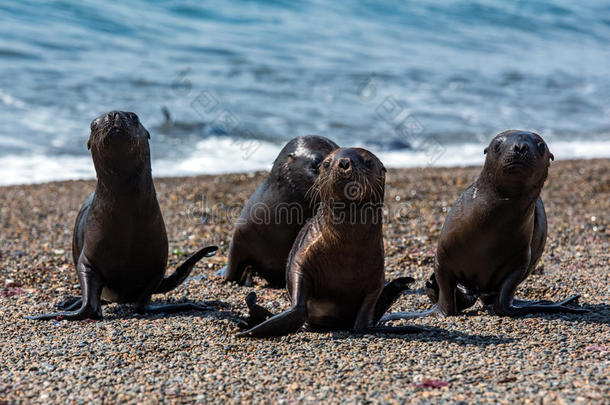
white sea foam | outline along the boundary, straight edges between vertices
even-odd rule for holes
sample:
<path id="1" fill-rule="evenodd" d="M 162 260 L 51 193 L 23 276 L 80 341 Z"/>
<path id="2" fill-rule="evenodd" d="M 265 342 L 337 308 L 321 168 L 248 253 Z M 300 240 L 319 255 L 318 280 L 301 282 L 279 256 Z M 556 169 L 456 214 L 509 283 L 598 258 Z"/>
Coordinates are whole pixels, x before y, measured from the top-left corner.
<path id="1" fill-rule="evenodd" d="M 440 167 L 466 166 L 475 165 L 483 165 L 485 158 L 483 151 L 487 144 L 466 144 L 443 146 L 440 152 L 436 150 L 412 151 L 397 151 L 381 152 L 377 153 L 378 157 L 382 160 L 387 167 L 397 168 L 414 167 L 425 167 L 429 166 Z M 600 142 L 554 142 L 549 146 L 554 155 L 556 160 L 582 159 L 603 158 L 610 158 L 610 142 L 598 141 Z"/>
<path id="2" fill-rule="evenodd" d="M 185 176 L 204 174 L 216 174 L 242 172 L 258 170 L 269 170 L 282 146 L 270 143 L 254 141 L 236 141 L 226 138 L 210 138 L 197 143 L 191 155 L 179 160 L 155 159 L 153 154 L 153 176 L 158 177 Z M 49 156 L 38 154 L 25 156 L 10 155 L 0 157 L 0 185 L 25 184 L 74 179 L 91 179 L 96 177 L 90 156 Z M 461 145 L 449 145 L 436 154 L 426 151 L 374 151 L 388 168 L 423 167 L 433 166 L 442 167 L 482 165 L 484 161 L 483 144 L 465 144 Z M 601 158 L 610 158 L 610 142 L 554 142 L 550 147 L 557 160 Z"/>
<path id="3" fill-rule="evenodd" d="M 25 108 L 25 103 L 22 101 L 12 96 L 6 92 L 2 89 L 0 89 L 0 102 L 8 106 L 11 106 L 19 108 Z"/>

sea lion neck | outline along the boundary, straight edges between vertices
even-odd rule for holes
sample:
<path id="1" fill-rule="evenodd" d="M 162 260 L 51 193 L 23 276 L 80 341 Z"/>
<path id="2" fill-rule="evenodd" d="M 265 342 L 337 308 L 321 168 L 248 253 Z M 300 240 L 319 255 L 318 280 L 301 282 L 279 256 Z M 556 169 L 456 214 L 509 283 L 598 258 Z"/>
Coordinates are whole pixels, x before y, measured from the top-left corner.
<path id="1" fill-rule="evenodd" d="M 546 180 L 546 175 L 536 183 L 528 185 L 523 179 L 517 178 L 510 183 L 507 179 L 497 175 L 495 167 L 490 167 L 486 164 L 474 184 L 479 190 L 484 190 L 497 198 L 504 200 L 508 199 L 518 201 L 534 201 L 540 193 Z"/>
<path id="2" fill-rule="evenodd" d="M 328 233 L 332 235 L 342 234 L 343 235 L 349 234 L 357 238 L 370 238 L 376 233 L 380 232 L 382 228 L 383 214 L 382 204 L 367 203 L 365 204 L 336 203 L 322 202 L 319 206 L 316 217 L 322 226 L 322 232 Z"/>
<path id="3" fill-rule="evenodd" d="M 523 186 L 517 191 L 507 191 L 507 189 L 500 186 L 492 171 L 488 170 L 484 167 L 479 177 L 473 184 L 473 190 L 471 198 L 485 198 L 487 202 L 485 205 L 485 210 L 494 210 L 499 215 L 503 217 L 522 216 L 526 213 L 533 212 L 536 201 L 541 191 L 544 180 L 537 184 L 528 188 Z"/>
<path id="4" fill-rule="evenodd" d="M 117 170 L 111 171 L 103 170 L 97 171 L 97 177 L 96 192 L 109 197 L 113 196 L 132 199 L 145 199 L 156 196 L 151 172 L 150 165 L 144 163 L 132 171 L 124 172 Z"/>

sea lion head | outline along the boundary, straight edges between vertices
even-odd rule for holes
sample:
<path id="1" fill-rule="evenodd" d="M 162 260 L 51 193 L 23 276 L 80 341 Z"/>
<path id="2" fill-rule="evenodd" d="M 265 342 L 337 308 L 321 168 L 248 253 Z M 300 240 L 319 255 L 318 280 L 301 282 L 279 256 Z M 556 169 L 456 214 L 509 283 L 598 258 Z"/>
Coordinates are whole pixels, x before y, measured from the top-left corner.
<path id="1" fill-rule="evenodd" d="M 317 182 L 316 188 L 320 195 L 321 201 L 327 202 L 332 201 L 348 203 L 383 203 L 384 195 L 386 169 L 380 160 L 368 150 L 360 148 L 341 148 L 333 151 L 323 160 Z"/>
<path id="2" fill-rule="evenodd" d="M 498 134 L 484 151 L 487 156 L 483 170 L 493 177 L 497 187 L 505 194 L 519 194 L 534 188 L 541 188 L 548 175 L 548 168 L 554 157 L 543 139 L 536 133 L 518 130 L 510 130 Z"/>
<path id="3" fill-rule="evenodd" d="M 150 166 L 150 151 L 148 142 L 150 135 L 140 122 L 138 117 L 134 112 L 112 111 L 95 118 L 90 125 L 91 131 L 87 146 L 91 150 L 96 170 L 119 172 L 130 171 L 146 165 Z"/>
<path id="4" fill-rule="evenodd" d="M 309 135 L 294 138 L 284 147 L 276 159 L 272 168 L 272 172 L 279 182 L 287 182 L 291 188 L 298 188 L 299 193 L 308 191 L 317 179 L 321 163 L 328 154 L 339 146 L 329 139 L 319 136 Z"/>

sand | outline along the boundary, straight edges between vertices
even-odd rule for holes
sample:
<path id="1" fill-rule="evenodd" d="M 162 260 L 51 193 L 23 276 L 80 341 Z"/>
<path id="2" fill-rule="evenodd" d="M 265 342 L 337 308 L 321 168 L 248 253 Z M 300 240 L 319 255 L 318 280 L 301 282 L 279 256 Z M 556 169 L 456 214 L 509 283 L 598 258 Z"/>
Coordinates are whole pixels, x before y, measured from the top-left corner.
<path id="1" fill-rule="evenodd" d="M 50 311 L 64 296 L 80 294 L 71 258 L 71 231 L 79 206 L 94 188 L 92 181 L 75 181 L 0 188 L 0 403 L 97 403 L 284 402 L 302 401 L 394 403 L 398 402 L 531 403 L 608 403 L 610 396 L 610 273 L 609 265 L 610 159 L 554 162 L 543 195 L 549 221 L 549 235 L 540 273 L 532 276 L 518 289 L 519 299 L 557 299 L 579 293 L 589 315 L 534 315 L 519 319 L 502 318 L 489 314 L 479 305 L 464 315 L 447 318 L 431 317 L 410 322 L 442 330 L 410 336 L 370 335 L 358 336 L 345 332 L 324 333 L 300 332 L 292 336 L 266 340 L 235 339 L 235 318 L 245 313 L 244 296 L 255 289 L 262 303 L 276 313 L 288 307 L 285 291 L 266 288 L 261 280 L 252 288 L 220 283 L 214 272 L 225 264 L 228 244 L 239 208 L 266 174 L 258 173 L 155 180 L 170 240 L 170 270 L 179 264 L 185 255 L 206 244 L 219 244 L 220 254 L 197 265 L 190 280 L 173 292 L 153 298 L 158 302 L 189 300 L 201 302 L 219 301 L 214 312 L 136 317 L 130 307 L 113 304 L 104 307 L 104 320 L 79 322 L 55 321 L 39 322 L 23 320 L 23 315 Z M 417 279 L 414 287 L 391 310 L 425 309 L 429 304 L 421 289 L 432 270 L 433 254 L 445 214 L 459 194 L 476 178 L 480 168 L 389 170 L 386 192 L 387 212 L 385 234 L 387 279 L 406 274 Z"/>

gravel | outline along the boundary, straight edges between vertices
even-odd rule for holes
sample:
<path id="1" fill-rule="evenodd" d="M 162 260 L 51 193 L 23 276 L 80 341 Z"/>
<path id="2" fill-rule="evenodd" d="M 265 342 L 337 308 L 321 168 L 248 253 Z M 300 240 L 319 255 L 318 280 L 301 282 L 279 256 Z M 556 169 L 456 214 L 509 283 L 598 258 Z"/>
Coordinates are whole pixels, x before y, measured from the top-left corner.
<path id="1" fill-rule="evenodd" d="M 104 307 L 104 320 L 76 322 L 58 321 L 38 322 L 23 320 L 23 315 L 47 312 L 65 296 L 80 294 L 71 259 L 71 232 L 80 204 L 95 187 L 92 181 L 75 181 L 0 188 L 0 358 L 0 403 L 83 403 L 300 402 L 428 403 L 432 402 L 499 403 L 608 403 L 610 396 L 610 276 L 609 265 L 610 159 L 553 162 L 543 196 L 549 219 L 549 235 L 539 274 L 531 276 L 518 290 L 519 299 L 557 299 L 581 293 L 581 304 L 592 311 L 586 315 L 534 315 L 516 320 L 489 315 L 479 304 L 462 316 L 447 318 L 431 317 L 410 322 L 435 328 L 433 332 L 410 336 L 372 335 L 357 336 L 346 332 L 320 333 L 304 332 L 281 338 L 265 340 L 236 339 L 235 317 L 245 315 L 244 295 L 255 289 L 262 303 L 276 313 L 289 306 L 284 291 L 268 289 L 260 279 L 253 288 L 220 283 L 214 272 L 224 265 L 233 224 L 242 204 L 266 174 L 257 173 L 155 180 L 170 240 L 170 270 L 176 267 L 187 254 L 206 244 L 219 244 L 220 253 L 198 264 L 191 279 L 171 293 L 153 297 L 156 302 L 188 300 L 199 302 L 217 301 L 214 311 L 202 313 L 191 312 L 166 316 L 135 316 L 130 307 L 113 304 Z M 385 235 L 387 279 L 408 274 L 417 280 L 413 288 L 391 310 L 426 309 L 429 305 L 423 293 L 424 280 L 430 275 L 436 242 L 447 211 L 458 196 L 477 176 L 481 168 L 389 170 L 386 192 L 387 212 Z"/>

